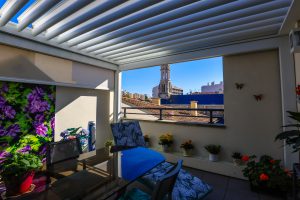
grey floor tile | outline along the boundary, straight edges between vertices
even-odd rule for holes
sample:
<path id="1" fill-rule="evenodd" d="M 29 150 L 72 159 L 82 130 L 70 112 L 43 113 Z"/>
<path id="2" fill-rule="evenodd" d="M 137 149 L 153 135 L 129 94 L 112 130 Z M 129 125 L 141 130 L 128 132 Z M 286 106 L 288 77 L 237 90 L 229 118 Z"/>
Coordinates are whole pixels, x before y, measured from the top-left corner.
<path id="1" fill-rule="evenodd" d="M 272 196 L 264 194 L 259 194 L 260 200 L 283 200 L 286 198 Z"/>
<path id="2" fill-rule="evenodd" d="M 204 200 L 223 200 L 226 194 L 226 190 L 225 188 L 217 187 L 213 187 L 213 191 L 204 198 Z"/>
<path id="3" fill-rule="evenodd" d="M 204 181 L 209 184 L 213 186 L 213 187 L 216 186 L 221 186 L 223 188 L 227 188 L 227 183 L 228 185 L 229 178 L 221 175 L 210 173 L 206 172 L 206 174 L 205 172 L 202 178 L 203 180 Z"/>
<path id="4" fill-rule="evenodd" d="M 250 191 L 250 186 L 248 181 L 244 180 L 237 179 L 233 178 L 230 178 L 228 184 L 228 190 L 232 190 L 245 191 Z"/>
<path id="5" fill-rule="evenodd" d="M 256 193 L 252 192 L 249 190 L 239 190 L 235 189 L 237 190 L 230 189 L 232 190 L 227 190 L 224 200 L 259 200 L 259 195 Z"/>

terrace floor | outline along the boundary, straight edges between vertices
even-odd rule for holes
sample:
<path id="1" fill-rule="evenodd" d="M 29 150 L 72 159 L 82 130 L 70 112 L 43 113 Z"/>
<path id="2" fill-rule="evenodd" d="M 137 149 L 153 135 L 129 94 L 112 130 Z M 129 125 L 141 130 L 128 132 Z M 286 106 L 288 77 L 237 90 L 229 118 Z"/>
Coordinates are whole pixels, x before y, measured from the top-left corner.
<path id="1" fill-rule="evenodd" d="M 209 184 L 213 187 L 213 189 L 212 193 L 208 195 L 205 199 L 206 200 L 242 200 L 240 199 L 247 200 L 279 200 L 283 198 L 281 198 L 275 197 L 264 194 L 257 193 L 250 190 L 249 182 L 247 181 L 216 174 L 199 170 L 188 168 L 186 168 L 187 171 L 200 178 L 204 181 Z"/>
<path id="2" fill-rule="evenodd" d="M 257 193 L 250 190 L 250 186 L 248 181 L 229 177 L 208 172 L 190 168 L 184 167 L 184 169 L 188 171 L 194 175 L 200 178 L 204 181 L 212 186 L 213 190 L 208 196 L 203 199 L 206 200 L 281 200 L 285 198 L 276 197 L 264 194 Z M 132 187 L 136 187 L 140 188 L 149 193 L 152 191 L 148 191 L 142 184 L 135 182 L 128 189 Z M 288 200 L 290 199 L 292 198 L 288 198 Z"/>

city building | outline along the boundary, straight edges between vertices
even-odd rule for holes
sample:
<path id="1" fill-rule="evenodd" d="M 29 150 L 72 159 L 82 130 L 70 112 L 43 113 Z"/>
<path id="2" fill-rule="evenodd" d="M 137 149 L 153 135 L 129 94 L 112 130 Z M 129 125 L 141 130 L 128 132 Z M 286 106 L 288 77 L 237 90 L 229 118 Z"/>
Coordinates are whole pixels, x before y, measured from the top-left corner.
<path id="1" fill-rule="evenodd" d="M 160 82 L 158 86 L 153 87 L 152 92 L 152 97 L 158 97 L 163 99 L 167 99 L 170 98 L 171 95 L 182 95 L 183 93 L 183 89 L 180 88 L 172 85 L 170 78 L 170 65 L 168 64 L 162 64 L 161 67 L 160 72 L 161 70 L 161 77 Z"/>
<path id="2" fill-rule="evenodd" d="M 208 83 L 208 84 L 201 87 L 201 93 L 223 93 L 224 87 L 223 81 L 222 80 L 219 84 L 215 84 L 215 82 Z"/>

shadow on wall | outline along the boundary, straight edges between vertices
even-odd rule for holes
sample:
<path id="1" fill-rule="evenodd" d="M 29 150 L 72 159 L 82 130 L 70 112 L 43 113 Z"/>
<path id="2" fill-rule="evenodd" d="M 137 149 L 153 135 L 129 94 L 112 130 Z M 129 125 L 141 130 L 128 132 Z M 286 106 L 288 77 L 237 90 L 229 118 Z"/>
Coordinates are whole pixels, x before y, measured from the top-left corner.
<path id="1" fill-rule="evenodd" d="M 2 76 L 10 78 L 18 78 L 34 80 L 49 81 L 54 81 L 48 75 L 43 72 L 36 66 L 27 58 L 23 56 L 17 56 L 13 58 L 1 61 L 0 64 L 0 76 Z"/>
<path id="2" fill-rule="evenodd" d="M 111 137 L 111 133 L 110 128 L 111 118 L 112 114 L 110 108 L 110 92 L 108 91 L 89 89 L 62 87 L 58 86 L 56 93 L 56 117 L 55 140 L 60 140 L 60 133 L 64 130 L 68 128 L 76 127 L 80 127 L 87 128 L 89 121 L 96 121 L 96 148 L 101 148 L 104 144 L 105 140 Z"/>

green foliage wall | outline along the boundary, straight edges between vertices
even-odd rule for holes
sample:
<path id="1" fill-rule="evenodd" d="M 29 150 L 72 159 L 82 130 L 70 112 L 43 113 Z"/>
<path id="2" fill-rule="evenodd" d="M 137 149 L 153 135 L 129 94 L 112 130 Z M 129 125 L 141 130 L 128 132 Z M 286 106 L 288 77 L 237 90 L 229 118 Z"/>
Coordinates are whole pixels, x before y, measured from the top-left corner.
<path id="1" fill-rule="evenodd" d="M 55 93 L 56 87 L 54 86 L 31 84 L 8 82 L 0 82 L 0 164 L 9 156 L 15 152 L 30 152 L 39 155 L 43 159 L 45 158 L 46 148 L 46 143 L 53 140 L 55 124 Z"/>

